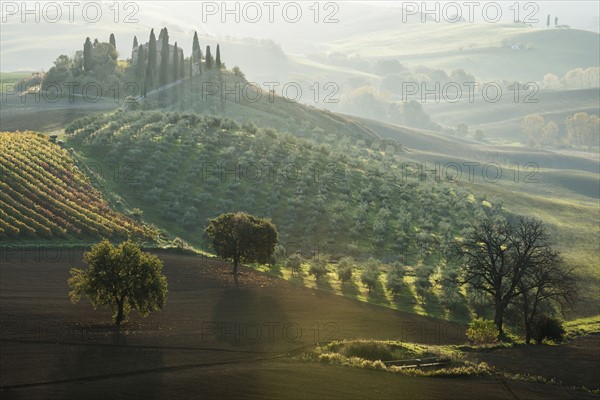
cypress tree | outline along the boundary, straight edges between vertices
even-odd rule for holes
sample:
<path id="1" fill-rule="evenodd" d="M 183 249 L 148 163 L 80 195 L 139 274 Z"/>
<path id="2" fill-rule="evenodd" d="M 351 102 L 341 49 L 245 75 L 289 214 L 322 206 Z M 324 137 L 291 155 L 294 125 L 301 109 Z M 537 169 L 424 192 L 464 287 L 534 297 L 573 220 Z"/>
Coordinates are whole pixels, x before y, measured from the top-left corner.
<path id="1" fill-rule="evenodd" d="M 197 32 L 195 31 L 194 33 L 192 51 L 192 58 L 197 61 L 199 62 L 200 61 L 201 53 L 200 45 L 199 44 Z"/>
<path id="2" fill-rule="evenodd" d="M 208 44 L 206 48 L 206 52 L 205 61 L 206 69 L 211 69 L 212 67 L 212 57 L 210 47 Z"/>
<path id="3" fill-rule="evenodd" d="M 138 41 L 136 36 L 134 36 L 133 43 L 133 48 L 137 48 L 138 46 Z"/>
<path id="4" fill-rule="evenodd" d="M 183 78 L 185 74 L 185 71 L 183 51 L 180 52 L 179 69 L 179 79 Z"/>
<path id="5" fill-rule="evenodd" d="M 109 39 L 109 43 L 111 48 L 111 52 L 110 54 L 113 59 L 116 60 L 118 59 L 118 53 L 116 49 L 116 42 L 115 37 L 113 33 L 111 33 Z"/>
<path id="6" fill-rule="evenodd" d="M 137 62 L 136 71 L 136 75 L 137 79 L 140 84 L 140 85 L 144 83 L 144 77 L 146 66 L 146 57 L 143 46 L 138 46 L 138 56 L 136 62 Z"/>
<path id="7" fill-rule="evenodd" d="M 222 66 L 221 62 L 220 51 L 220 47 L 221 46 L 217 45 L 216 54 L 216 61 L 215 59 L 216 68 L 220 70 Z"/>
<path id="8" fill-rule="evenodd" d="M 166 28 L 163 29 L 162 38 L 161 59 L 159 75 L 159 86 L 165 85 L 168 81 L 168 71 L 170 50 L 169 47 L 169 39 L 168 32 Z"/>
<path id="9" fill-rule="evenodd" d="M 178 77 L 179 71 L 179 54 L 177 42 L 175 42 L 174 45 L 173 66 L 172 74 L 173 80 L 174 81 L 178 80 L 179 76 Z"/>
<path id="10" fill-rule="evenodd" d="M 152 28 L 150 35 L 147 57 L 146 83 L 147 88 L 152 88 L 154 84 L 154 75 L 156 68 L 157 58 L 156 37 Z"/>
<path id="11" fill-rule="evenodd" d="M 92 45 L 91 41 L 89 37 L 87 37 L 85 42 L 84 44 L 83 57 L 83 61 L 84 71 L 88 72 L 92 70 Z"/>

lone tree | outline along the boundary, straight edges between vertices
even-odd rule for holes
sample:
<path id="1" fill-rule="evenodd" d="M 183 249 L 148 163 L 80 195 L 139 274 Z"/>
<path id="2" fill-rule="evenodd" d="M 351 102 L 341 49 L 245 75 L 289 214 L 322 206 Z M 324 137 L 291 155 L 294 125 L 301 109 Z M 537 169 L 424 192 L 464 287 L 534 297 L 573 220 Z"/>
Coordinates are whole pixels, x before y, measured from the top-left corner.
<path id="1" fill-rule="evenodd" d="M 136 48 L 138 47 L 138 43 L 137 36 L 134 36 L 133 42 L 133 46 L 131 47 Z"/>
<path id="2" fill-rule="evenodd" d="M 238 266 L 240 262 L 251 262 L 268 263 L 273 255 L 278 239 L 278 234 L 275 226 L 269 219 L 262 219 L 243 212 L 223 214 L 216 218 L 211 220 L 206 232 L 218 256 L 222 258 L 231 260 L 233 265 L 233 273 L 237 278 Z"/>
<path id="3" fill-rule="evenodd" d="M 72 302 L 77 303 L 83 295 L 89 298 L 94 308 L 109 308 L 112 312 L 118 338 L 121 323 L 126 320 L 130 310 L 136 310 L 141 316 L 146 317 L 151 311 L 160 310 L 165 304 L 167 293 L 167 279 L 162 273 L 162 261 L 154 255 L 142 252 L 138 245 L 129 240 L 115 247 L 106 239 L 91 247 L 90 251 L 84 253 L 84 261 L 89 267 L 85 270 L 72 268 L 68 284 L 71 290 L 69 294 Z"/>
<path id="4" fill-rule="evenodd" d="M 503 336 L 503 323 L 504 313 L 510 303 L 533 287 L 530 281 L 537 270 L 559 265 L 560 261 L 558 255 L 549 244 L 548 237 L 541 221 L 522 217 L 518 217 L 512 223 L 487 219 L 478 224 L 466 238 L 455 246 L 454 252 L 463 258 L 461 283 L 469 284 L 473 289 L 486 293 L 491 300 L 494 307 L 494 322 L 498 330 L 499 336 Z M 548 282 L 549 287 L 554 287 L 554 283 Z"/>
<path id="5" fill-rule="evenodd" d="M 109 43 L 112 47 L 112 48 L 116 50 L 116 41 L 115 37 L 113 33 L 111 33 L 109 39 Z"/>

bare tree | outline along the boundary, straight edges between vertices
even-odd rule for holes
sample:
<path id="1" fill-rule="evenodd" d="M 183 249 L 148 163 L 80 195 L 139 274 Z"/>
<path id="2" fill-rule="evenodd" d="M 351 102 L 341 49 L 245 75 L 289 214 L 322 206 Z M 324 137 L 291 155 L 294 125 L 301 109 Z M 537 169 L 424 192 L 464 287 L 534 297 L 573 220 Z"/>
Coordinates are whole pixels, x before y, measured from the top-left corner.
<path id="1" fill-rule="evenodd" d="M 563 260 L 558 252 L 548 249 L 544 254 L 527 268 L 527 272 L 519 284 L 519 290 L 522 295 L 515 299 L 515 306 L 521 310 L 521 316 L 525 331 L 525 340 L 526 344 L 530 343 L 533 333 L 533 326 L 536 319 L 543 310 L 543 307 L 547 307 L 556 304 L 563 308 L 568 305 L 572 304 L 576 296 L 577 290 L 575 278 L 572 269 L 565 269 L 563 266 Z"/>
<path id="2" fill-rule="evenodd" d="M 494 322 L 498 328 L 499 336 L 503 336 L 503 324 L 504 312 L 512 301 L 527 292 L 528 311 L 531 306 L 531 298 L 536 280 L 531 278 L 538 272 L 553 266 L 560 266 L 560 254 L 551 248 L 546 231 L 541 221 L 522 217 L 518 217 L 510 223 L 504 220 L 493 220 L 487 219 L 479 223 L 463 241 L 456 244 L 453 252 L 462 258 L 461 283 L 468 284 L 474 289 L 486 293 L 494 306 Z M 555 279 L 545 282 L 539 296 L 543 297 L 554 285 Z"/>

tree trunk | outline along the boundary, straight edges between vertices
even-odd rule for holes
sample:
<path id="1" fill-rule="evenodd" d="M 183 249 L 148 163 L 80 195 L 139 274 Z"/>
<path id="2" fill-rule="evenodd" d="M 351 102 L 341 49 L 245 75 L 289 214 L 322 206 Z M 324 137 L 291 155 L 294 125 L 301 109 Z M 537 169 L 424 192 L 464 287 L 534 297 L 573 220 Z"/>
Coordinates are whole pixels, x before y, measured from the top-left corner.
<path id="1" fill-rule="evenodd" d="M 233 261 L 233 268 L 232 272 L 234 276 L 237 276 L 238 270 L 239 258 L 235 257 Z"/>
<path id="2" fill-rule="evenodd" d="M 531 344 L 531 340 L 532 332 L 531 327 L 527 325 L 525 329 L 526 329 L 525 342 L 527 345 Z"/>
<path id="3" fill-rule="evenodd" d="M 501 338 L 503 337 L 503 312 L 504 310 L 500 301 L 497 301 L 495 307 L 495 311 L 494 322 L 498 330 L 498 337 Z"/>
<path id="4" fill-rule="evenodd" d="M 115 343 L 119 343 L 120 330 L 120 326 L 123 319 L 123 309 L 124 301 L 122 300 L 117 302 L 118 307 L 118 311 L 115 323 L 116 325 L 116 330 Z"/>

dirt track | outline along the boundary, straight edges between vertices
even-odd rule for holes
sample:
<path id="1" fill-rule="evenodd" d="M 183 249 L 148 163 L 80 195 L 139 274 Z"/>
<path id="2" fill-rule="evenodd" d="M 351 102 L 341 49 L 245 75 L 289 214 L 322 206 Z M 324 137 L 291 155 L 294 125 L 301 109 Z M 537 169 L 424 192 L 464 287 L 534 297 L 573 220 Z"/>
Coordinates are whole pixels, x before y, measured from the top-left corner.
<path id="1" fill-rule="evenodd" d="M 289 354 L 296 354 L 320 341 L 338 338 L 369 337 L 431 343 L 456 343 L 464 341 L 463 327 L 411 314 L 399 312 L 300 287 L 248 269 L 243 269 L 239 281 L 239 290 L 234 288 L 228 264 L 195 257 L 161 253 L 169 285 L 169 295 L 166 309 L 143 320 L 132 314 L 120 345 L 113 346 L 109 312 L 93 311 L 88 301 L 73 306 L 68 299 L 66 282 L 70 267 L 80 265 L 80 251 L 64 251 L 58 255 L 33 251 L 25 253 L 4 253 L 0 255 L 0 315 L 1 321 L 0 384 L 3 398 L 241 398 L 433 398 L 506 399 L 516 392 L 518 398 L 561 398 L 585 398 L 584 393 L 545 385 L 520 383 L 503 384 L 494 379 L 435 379 L 411 378 L 375 371 L 290 361 Z"/>

